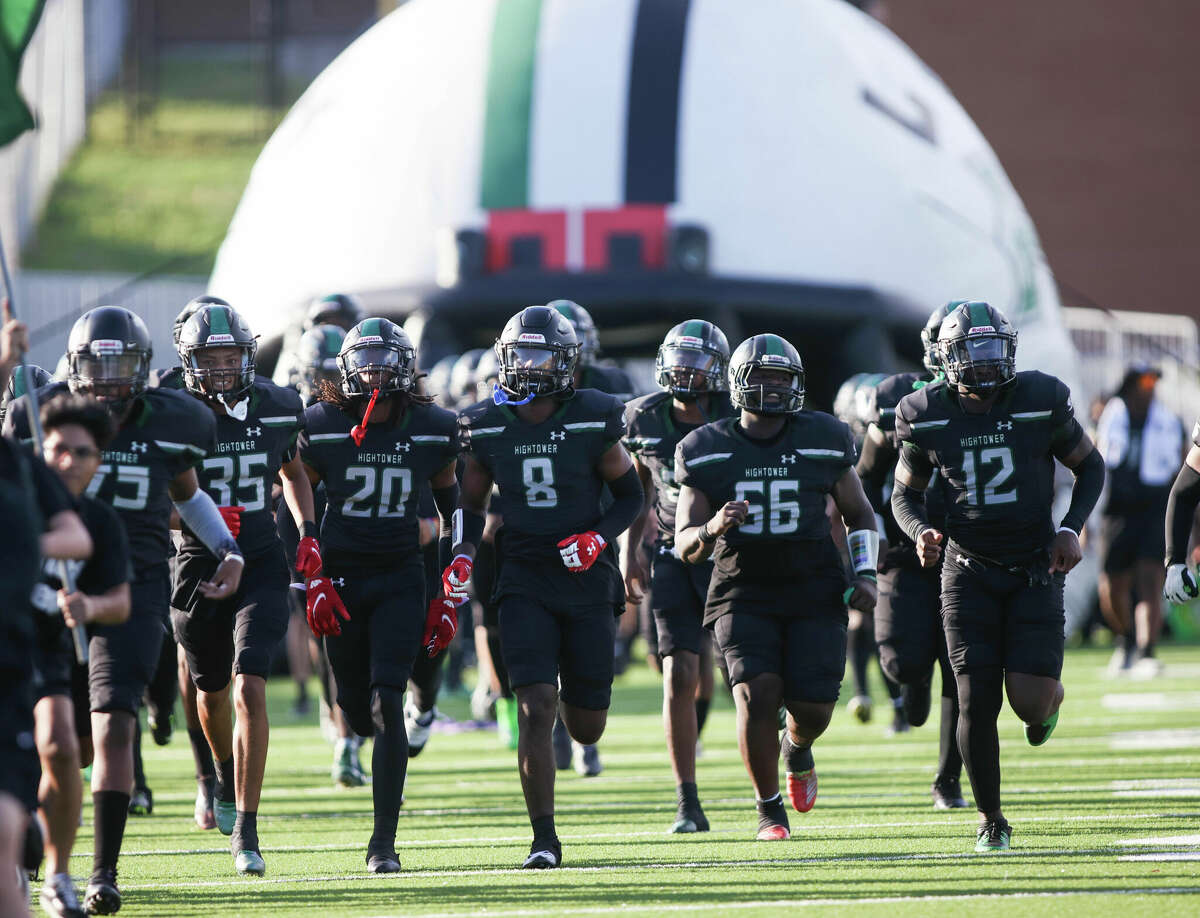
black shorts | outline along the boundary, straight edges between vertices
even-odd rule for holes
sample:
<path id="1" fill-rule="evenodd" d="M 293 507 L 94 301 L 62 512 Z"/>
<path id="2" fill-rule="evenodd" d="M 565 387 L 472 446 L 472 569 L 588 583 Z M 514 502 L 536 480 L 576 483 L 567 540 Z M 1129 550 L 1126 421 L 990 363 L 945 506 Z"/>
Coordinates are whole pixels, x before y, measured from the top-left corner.
<path id="1" fill-rule="evenodd" d="M 208 554 L 180 554 L 171 611 L 176 641 L 184 648 L 192 680 L 198 689 L 205 692 L 220 692 L 230 683 L 231 673 L 268 678 L 272 658 L 286 634 L 289 615 L 287 601 L 290 579 L 282 547 L 277 547 L 267 554 L 247 560 L 238 591 L 230 598 L 217 602 L 205 599 L 197 591 L 198 584 L 211 578 L 217 567 L 217 560 Z"/>
<path id="2" fill-rule="evenodd" d="M 676 557 L 669 546 L 659 543 L 653 551 L 650 592 L 651 608 L 657 631 L 657 651 L 660 657 L 671 656 L 677 649 L 699 654 L 703 641 L 709 638 L 703 626 L 704 609 L 713 568 L 711 563 L 698 565 L 688 564 Z"/>
<path id="3" fill-rule="evenodd" d="M 989 565 L 961 554 L 952 544 L 947 550 L 942 572 L 942 616 L 950 662 L 955 673 L 962 674 L 991 668 L 1057 679 L 1061 674 L 1065 644 L 1064 573 L 1046 574 L 1048 563 L 1040 558 L 1030 564 L 1031 575 Z"/>
<path id="4" fill-rule="evenodd" d="M 607 710 L 610 704 L 614 667 L 614 644 L 616 625 L 612 604 L 604 602 L 589 606 L 548 604 L 540 600 L 521 595 L 510 594 L 500 598 L 499 619 L 501 646 L 513 689 L 535 684 L 558 685 L 564 703 L 588 710 Z"/>
<path id="5" fill-rule="evenodd" d="M 82 739 L 90 739 L 92 735 L 88 682 L 88 666 L 73 662 L 71 669 L 71 693 L 74 711 L 76 736 Z"/>
<path id="6" fill-rule="evenodd" d="M 392 570 L 339 572 L 336 558 L 326 559 L 325 574 L 331 578 L 350 616 L 349 622 L 338 619 L 342 634 L 324 638 L 326 652 L 335 678 L 338 705 L 342 708 L 352 729 L 361 736 L 372 736 L 371 695 L 374 686 L 387 686 L 403 691 L 407 686 L 417 654 L 423 651 L 421 647 L 426 613 L 424 566 L 420 552 L 396 561 Z"/>
<path id="7" fill-rule="evenodd" d="M 38 621 L 33 648 L 33 688 L 35 701 L 55 695 L 69 696 L 71 692 L 71 671 L 74 664 L 74 649 L 70 632 L 60 621 Z M 39 619 L 49 618 L 42 613 L 35 612 Z"/>
<path id="8" fill-rule="evenodd" d="M 843 606 L 840 616 L 779 617 L 749 613 L 729 612 L 712 624 L 718 647 L 725 659 L 731 684 L 745 683 L 764 673 L 773 673 L 783 678 L 783 700 L 822 703 L 836 703 L 844 674 L 846 658 L 847 615 Z"/>
<path id="9" fill-rule="evenodd" d="M 923 682 L 931 676 L 933 663 L 945 652 L 945 639 L 940 612 L 940 573 L 936 568 L 929 570 L 909 566 L 893 567 L 878 577 L 878 600 L 874 612 L 874 629 L 882 669 L 893 681 L 903 684 Z"/>
<path id="10" fill-rule="evenodd" d="M 1106 515 L 1102 518 L 1101 541 L 1104 572 L 1109 574 L 1129 571 L 1140 561 L 1150 561 L 1160 566 L 1166 553 L 1164 520 L 1166 508 L 1165 503 L 1161 506 L 1127 515 Z"/>
<path id="11" fill-rule="evenodd" d="M 89 648 L 89 690 L 91 711 L 99 712 L 125 711 L 132 714 L 139 710 L 145 688 L 153 677 L 159 662 L 161 647 L 167 627 L 170 592 L 167 568 L 163 566 L 140 574 L 130 585 L 132 608 L 130 618 L 120 625 L 93 625 Z"/>
<path id="12" fill-rule="evenodd" d="M 0 793 L 6 793 L 17 799 L 20 804 L 31 811 L 37 806 L 37 793 L 40 776 L 40 765 L 35 744 L 33 711 L 34 699 L 31 687 L 31 673 L 25 670 L 0 666 L 0 708 L 3 712 L 0 722 Z"/>

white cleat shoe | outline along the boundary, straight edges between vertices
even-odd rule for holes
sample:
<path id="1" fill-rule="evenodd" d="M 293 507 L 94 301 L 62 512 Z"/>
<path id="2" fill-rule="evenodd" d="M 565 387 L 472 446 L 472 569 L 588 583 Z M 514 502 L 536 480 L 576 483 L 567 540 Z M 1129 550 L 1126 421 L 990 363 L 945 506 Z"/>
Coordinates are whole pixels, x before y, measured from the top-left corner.
<path id="1" fill-rule="evenodd" d="M 405 726 L 408 739 L 409 757 L 414 758 L 418 756 L 428 742 L 436 715 L 436 707 L 429 711 L 422 713 L 410 696 L 406 701 L 404 707 Z"/>

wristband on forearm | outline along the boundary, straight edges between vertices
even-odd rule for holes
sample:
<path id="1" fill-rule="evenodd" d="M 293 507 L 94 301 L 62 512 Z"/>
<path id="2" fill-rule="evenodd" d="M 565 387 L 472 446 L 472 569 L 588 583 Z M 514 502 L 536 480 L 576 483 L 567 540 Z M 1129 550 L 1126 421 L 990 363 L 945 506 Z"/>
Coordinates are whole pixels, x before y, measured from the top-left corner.
<path id="1" fill-rule="evenodd" d="M 852 565 L 856 576 L 863 576 L 874 577 L 877 572 L 879 544 L 879 533 L 872 529 L 861 529 L 848 532 L 847 543 L 849 549 Z"/>
<path id="2" fill-rule="evenodd" d="M 319 539 L 319 528 L 314 521 L 306 520 L 302 522 L 301 531 L 301 537 Z"/>
<path id="3" fill-rule="evenodd" d="M 477 548 L 482 540 L 485 524 L 484 516 L 466 508 L 458 507 L 452 515 L 451 540 L 453 548 L 468 542 Z"/>
<path id="4" fill-rule="evenodd" d="M 713 534 L 708 530 L 707 521 L 698 528 L 698 537 L 700 542 L 707 546 L 715 543 L 718 537 L 717 535 Z"/>

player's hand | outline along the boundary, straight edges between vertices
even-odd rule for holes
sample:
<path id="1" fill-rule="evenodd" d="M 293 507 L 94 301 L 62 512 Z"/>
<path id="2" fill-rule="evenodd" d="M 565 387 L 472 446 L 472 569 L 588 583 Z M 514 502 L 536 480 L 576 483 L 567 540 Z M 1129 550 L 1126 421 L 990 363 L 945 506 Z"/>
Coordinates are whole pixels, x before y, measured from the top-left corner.
<path id="1" fill-rule="evenodd" d="M 339 614 L 343 621 L 350 621 L 350 616 L 334 586 L 332 580 L 327 577 L 317 577 L 308 580 L 306 586 L 306 611 L 308 624 L 313 634 L 318 637 L 327 636 L 336 636 L 341 634 L 341 627 L 338 618 Z"/>
<path id="2" fill-rule="evenodd" d="M 647 567 L 642 557 L 640 546 L 636 549 L 631 547 L 624 577 L 625 594 L 626 602 L 636 605 L 642 603 L 649 580 Z"/>
<path id="3" fill-rule="evenodd" d="M 710 535 L 719 536 L 723 535 L 731 529 L 745 522 L 749 513 L 749 501 L 729 501 L 707 522 L 707 530 Z"/>
<path id="4" fill-rule="evenodd" d="M 88 595 L 78 592 L 68 594 L 60 589 L 57 594 L 59 608 L 62 613 L 65 624 L 69 628 L 73 628 L 79 625 L 85 625 L 91 622 L 94 616 L 94 603 Z"/>
<path id="5" fill-rule="evenodd" d="M 457 605 L 441 595 L 432 600 L 428 607 L 422 644 L 429 658 L 434 658 L 446 648 L 455 636 L 457 629 Z"/>
<path id="6" fill-rule="evenodd" d="M 1082 560 L 1082 550 L 1077 534 L 1068 529 L 1062 529 L 1056 533 L 1050 547 L 1050 559 L 1049 572 L 1053 573 L 1059 571 L 1068 572 Z"/>
<path id="7" fill-rule="evenodd" d="M 845 601 L 850 609 L 859 611 L 865 615 L 872 614 L 877 603 L 878 593 L 876 581 L 871 577 L 862 576 L 854 578 Z"/>
<path id="8" fill-rule="evenodd" d="M 1183 563 L 1168 565 L 1163 592 L 1164 598 L 1169 602 L 1181 604 L 1197 597 L 1200 593 L 1195 574 Z"/>
<path id="9" fill-rule="evenodd" d="M 607 543 L 603 536 L 593 530 L 570 536 L 557 543 L 564 564 L 568 570 L 578 573 L 588 571 L 599 558 Z"/>
<path id="10" fill-rule="evenodd" d="M 311 536 L 301 538 L 298 544 L 295 562 L 295 569 L 303 576 L 306 581 L 316 577 L 322 569 L 322 560 L 318 541 Z"/>
<path id="11" fill-rule="evenodd" d="M 941 532 L 932 528 L 927 528 L 920 533 L 916 546 L 917 555 L 922 567 L 930 568 L 936 566 L 942 555 L 944 536 Z"/>
<path id="12" fill-rule="evenodd" d="M 219 601 L 231 597 L 237 590 L 239 586 L 244 567 L 244 560 L 240 555 L 229 553 L 219 565 L 210 581 L 201 582 L 197 588 L 198 592 L 207 599 Z"/>
<path id="13" fill-rule="evenodd" d="M 28 350 L 27 328 L 25 324 L 12 318 L 8 299 L 4 297 L 0 311 L 0 371 L 10 371 L 20 362 L 20 355 Z"/>
<path id="14" fill-rule="evenodd" d="M 473 559 L 465 554 L 460 554 L 455 557 L 443 572 L 442 579 L 444 598 L 453 603 L 456 607 L 466 602 L 469 598 L 467 587 L 473 568 Z"/>
<path id="15" fill-rule="evenodd" d="M 241 527 L 241 515 L 245 508 L 242 506 L 219 506 L 217 509 L 225 523 L 231 534 L 235 539 L 239 536 Z"/>

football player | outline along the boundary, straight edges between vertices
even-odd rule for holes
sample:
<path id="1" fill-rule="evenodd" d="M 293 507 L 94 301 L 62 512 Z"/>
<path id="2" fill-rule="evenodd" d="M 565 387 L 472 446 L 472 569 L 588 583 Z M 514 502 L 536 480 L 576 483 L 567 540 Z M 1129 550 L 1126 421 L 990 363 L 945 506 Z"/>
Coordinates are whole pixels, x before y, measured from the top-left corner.
<path id="1" fill-rule="evenodd" d="M 22 851 L 22 839 L 37 833 L 27 817 L 38 805 L 38 756 L 35 750 L 34 687 L 38 678 L 38 640 L 30 602 L 43 558 L 88 559 L 95 545 L 60 480 L 26 449 L 7 438 L 0 440 L 0 517 L 5 525 L 5 538 L 0 539 L 0 705 L 4 715 L 0 719 L 0 915 L 29 915 L 26 870 L 38 867 Z M 11 318 L 6 301 L 0 326 L 0 391 L 8 386 L 12 372 L 19 372 L 20 354 L 28 348 L 26 326 Z M 58 871 L 48 883 L 53 895 L 45 900 L 52 906 L 63 906 L 52 915 L 83 915 L 64 862 L 70 850 L 55 853 Z M 75 791 L 72 823 L 78 818 L 79 792 Z M 60 799 L 56 811 L 70 805 L 70 799 Z M 70 796 L 69 786 L 63 788 L 65 798 Z M 64 841 L 60 832 L 55 841 Z"/>
<path id="2" fill-rule="evenodd" d="M 400 871 L 394 842 L 409 755 L 402 700 L 418 653 L 436 654 L 448 644 L 457 626 L 455 606 L 433 596 L 427 607 L 417 503 L 422 487 L 430 485 L 447 544 L 459 490 L 454 469 L 459 451 L 457 417 L 415 391 L 415 352 L 407 333 L 385 318 L 367 318 L 348 332 L 339 356 L 341 383 L 322 387 L 322 400 L 306 410 L 307 441 L 302 457 L 313 485 L 324 481 L 328 502 L 321 528 L 325 569 L 307 582 L 307 614 L 313 633 L 323 637 L 336 682 L 338 704 L 357 735 L 374 737 L 372 761 L 374 828 L 367 850 L 367 869 L 374 874 Z"/>
<path id="3" fill-rule="evenodd" d="M 682 438 L 700 426 L 732 416 L 727 377 L 730 349 L 723 331 L 706 320 L 689 320 L 672 327 L 660 345 L 656 359 L 656 381 L 663 391 L 639 397 L 627 405 L 627 445 L 646 495 L 645 508 L 629 529 L 625 576 L 626 599 L 640 604 L 648 586 L 664 680 L 663 712 L 669 751 L 677 785 L 678 807 L 672 833 L 707 831 L 710 826 L 700 804 L 696 782 L 696 747 L 713 693 L 713 647 L 710 633 L 703 627 L 704 607 L 712 572 L 712 563 L 686 565 L 675 553 L 675 515 L 679 489 L 674 473 L 675 449 Z M 642 560 L 641 546 L 645 526 L 652 506 L 657 529 L 649 578 Z"/>
<path id="4" fill-rule="evenodd" d="M 1200 595 L 1196 574 L 1187 562 L 1187 550 L 1197 506 L 1200 502 L 1200 421 L 1192 429 L 1192 441 L 1182 466 L 1172 486 L 1168 501 L 1166 517 L 1166 576 L 1163 593 L 1165 600 L 1174 603 L 1186 603 Z"/>
<path id="5" fill-rule="evenodd" d="M 40 897 L 44 910 L 57 917 L 83 915 L 69 871 L 69 861 L 79 823 L 82 783 L 72 687 L 74 653 L 68 626 L 118 625 L 130 616 L 130 555 L 125 531 L 114 509 L 85 493 L 101 464 L 101 453 L 113 435 L 113 421 L 107 410 L 95 400 L 68 394 L 55 397 L 41 406 L 45 459 L 75 500 L 77 510 L 92 539 L 94 550 L 87 562 L 70 562 L 75 590 L 68 595 L 61 581 L 58 564 L 46 562 L 40 586 L 34 591 L 38 638 L 35 654 L 35 736 L 43 770 L 38 795 L 45 827 L 46 879 Z M 85 707 L 80 716 L 89 718 Z"/>
<path id="6" fill-rule="evenodd" d="M 257 340 L 243 319 L 229 304 L 202 306 L 184 324 L 178 346 L 186 392 L 213 411 L 217 427 L 216 448 L 200 463 L 200 485 L 215 500 L 248 565 L 237 593 L 219 601 L 210 600 L 198 588 L 211 578 L 216 562 L 203 543 L 185 526 L 178 555 L 172 604 L 174 629 L 195 686 L 201 723 L 217 765 L 214 812 L 217 829 L 230 837 L 237 872 L 260 876 L 266 871 L 257 836 L 257 817 L 269 738 L 265 695 L 272 654 L 286 633 L 288 617 L 286 598 L 290 576 L 272 512 L 271 489 L 278 475 L 285 500 L 302 535 L 294 563 L 305 577 L 315 576 L 321 568 L 311 486 L 298 455 L 297 442 L 303 428 L 303 411 L 298 394 L 255 375 Z"/>
<path id="7" fill-rule="evenodd" d="M 1008 850 L 1012 831 L 1001 810 L 997 721 L 1005 692 L 1033 747 L 1047 742 L 1057 723 L 1064 692 L 1061 681 L 1065 624 L 1063 597 L 1065 574 L 1081 560 L 1079 534 L 1104 485 L 1104 463 L 1074 416 L 1068 387 L 1055 377 L 1036 371 L 1015 371 L 1016 331 L 999 309 L 979 300 L 958 305 L 940 325 L 938 347 L 944 380 L 903 396 L 896 409 L 895 435 L 900 451 L 891 503 L 896 522 L 914 544 L 922 567 L 934 567 L 945 554 L 941 577 L 942 620 L 960 703 L 958 741 L 980 815 L 976 851 Z M 1070 506 L 1057 528 L 1051 518 L 1055 459 L 1076 475 Z M 936 469 L 945 489 L 945 529 L 931 525 L 922 495 Z"/>
<path id="8" fill-rule="evenodd" d="M 10 402 L 26 393 L 25 373 L 18 368 L 10 376 L 0 395 L 0 425 L 2 425 Z M 53 380 L 49 372 L 37 365 L 26 364 L 25 370 L 31 375 L 34 389 L 39 389 L 50 384 Z"/>
<path id="9" fill-rule="evenodd" d="M 734 351 L 729 368 L 730 399 L 741 415 L 703 426 L 684 437 L 676 450 L 675 476 L 681 487 L 677 508 L 675 545 L 682 560 L 695 565 L 714 557 L 714 571 L 705 608 L 705 624 L 713 629 L 728 666 L 738 718 L 739 747 L 756 792 L 760 841 L 789 839 L 789 820 L 777 787 L 780 752 L 786 766 L 788 795 L 797 812 L 808 812 L 815 803 L 818 782 L 811 746 L 827 727 L 836 704 L 846 660 L 847 605 L 869 615 L 875 604 L 878 539 L 873 512 L 854 469 L 855 449 L 848 426 L 827 414 L 804 410 L 805 375 L 798 351 L 780 335 L 764 334 L 748 338 Z M 848 586 L 841 556 L 832 539 L 826 500 L 831 496 L 847 528 L 855 581 Z M 777 713 L 782 702 L 787 710 L 785 735 L 780 749 Z"/>
<path id="10" fill-rule="evenodd" d="M 902 397 L 940 379 L 937 338 L 943 319 L 959 304 L 958 300 L 933 310 L 921 333 L 926 373 L 900 373 L 879 382 L 868 401 L 870 418 L 857 470 L 874 508 L 883 519 L 886 542 L 881 554 L 879 596 L 874 618 L 881 665 L 890 679 L 901 685 L 902 710 L 907 723 L 915 727 L 924 724 L 930 712 L 932 669 L 937 662 L 941 673 L 941 700 L 938 765 L 931 791 L 936 810 L 966 807 L 961 790 L 961 757 L 957 745 L 958 701 L 956 683 L 949 663 L 940 612 L 940 564 L 922 568 L 911 540 L 899 529 L 884 494 L 900 453 L 895 434 L 896 407 Z M 926 514 L 932 526 L 944 529 L 945 501 L 940 483 L 925 491 Z"/>
<path id="11" fill-rule="evenodd" d="M 476 551 L 483 537 L 487 507 L 494 483 L 503 501 L 504 521 L 495 590 L 503 656 L 519 710 L 518 762 L 524 796 L 534 836 L 525 868 L 557 868 L 563 860 L 554 822 L 555 765 L 551 737 L 561 691 L 561 716 L 574 741 L 595 745 L 604 730 L 611 694 L 615 621 L 623 606 L 623 589 L 612 544 L 640 512 L 644 493 L 622 441 L 624 404 L 610 395 L 572 387 L 579 347 L 572 325 L 554 308 L 533 305 L 510 318 L 496 343 L 501 378 L 493 402 L 475 406 L 463 417 L 469 439 L 451 564 L 442 576 L 446 595 L 464 602 Z M 605 510 L 600 499 L 606 483 L 613 497 Z"/>
<path id="12" fill-rule="evenodd" d="M 96 759 L 92 775 L 94 810 L 93 870 L 85 894 L 85 907 L 93 914 L 115 914 L 122 902 L 115 874 L 134 780 L 133 757 L 136 714 L 146 687 L 155 672 L 167 626 L 170 589 L 167 565 L 171 508 L 219 561 L 210 579 L 197 587 L 209 599 L 225 599 L 237 590 L 244 562 L 234 539 L 212 499 L 197 485 L 196 466 L 215 447 L 215 420 L 211 411 L 182 392 L 148 386 L 152 348 L 146 325 L 128 309 L 103 305 L 80 316 L 68 338 L 69 381 L 54 383 L 37 392 L 40 400 L 68 391 L 100 399 L 113 416 L 117 430 L 86 493 L 111 505 L 121 518 L 130 543 L 133 571 L 130 618 L 122 624 L 94 626 L 89 643 L 89 691 Z M 4 430 L 26 439 L 30 437 L 27 396 L 12 403 Z"/>

